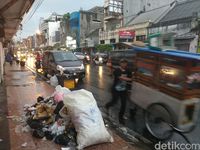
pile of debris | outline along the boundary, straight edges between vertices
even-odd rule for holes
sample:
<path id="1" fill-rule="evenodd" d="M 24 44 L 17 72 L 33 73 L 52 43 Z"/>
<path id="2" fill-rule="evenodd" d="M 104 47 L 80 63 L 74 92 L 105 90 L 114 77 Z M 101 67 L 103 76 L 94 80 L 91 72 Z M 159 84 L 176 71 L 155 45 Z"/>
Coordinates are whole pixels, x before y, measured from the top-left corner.
<path id="1" fill-rule="evenodd" d="M 40 97 L 37 98 L 37 102 L 33 105 L 25 105 L 24 108 L 26 119 L 26 123 L 31 127 L 32 136 L 43 139 L 45 138 L 63 146 L 71 147 L 75 147 L 79 149 L 82 149 L 88 146 L 100 143 L 109 142 L 114 142 L 112 137 L 105 127 L 101 113 L 91 92 L 81 89 L 83 90 L 70 91 L 69 89 L 59 86 L 57 86 L 54 93 L 49 97 L 46 98 Z"/>

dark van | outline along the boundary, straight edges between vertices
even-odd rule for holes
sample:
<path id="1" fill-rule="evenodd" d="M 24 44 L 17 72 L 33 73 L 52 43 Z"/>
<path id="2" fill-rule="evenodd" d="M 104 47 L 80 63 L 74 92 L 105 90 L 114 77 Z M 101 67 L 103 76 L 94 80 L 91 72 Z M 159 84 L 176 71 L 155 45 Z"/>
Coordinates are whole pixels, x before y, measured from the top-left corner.
<path id="1" fill-rule="evenodd" d="M 112 66 L 113 70 L 114 69 L 119 66 L 120 59 L 124 58 L 125 59 L 128 61 L 128 67 L 131 71 L 135 71 L 136 66 L 135 64 L 135 60 L 136 54 L 135 50 L 131 49 L 128 49 L 124 50 L 115 50 L 110 52 L 109 58 L 111 62 Z"/>
<path id="2" fill-rule="evenodd" d="M 71 52 L 62 51 L 58 51 L 54 50 L 56 51 L 48 51 L 44 52 L 42 63 L 42 67 L 45 75 L 49 74 L 52 75 L 60 73 L 65 75 L 68 76 L 74 76 L 72 77 L 77 78 L 81 79 L 84 78 L 85 74 L 85 69 L 82 61 L 81 61 Z"/>

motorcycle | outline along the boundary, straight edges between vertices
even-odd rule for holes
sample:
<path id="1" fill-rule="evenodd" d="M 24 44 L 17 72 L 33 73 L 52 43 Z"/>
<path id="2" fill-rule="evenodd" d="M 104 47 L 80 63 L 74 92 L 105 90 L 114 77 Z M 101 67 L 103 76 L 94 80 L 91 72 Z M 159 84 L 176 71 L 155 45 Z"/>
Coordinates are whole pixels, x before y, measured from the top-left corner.
<path id="1" fill-rule="evenodd" d="M 85 63 L 89 64 L 91 60 L 89 55 L 86 55 L 84 59 L 84 63 Z"/>
<path id="2" fill-rule="evenodd" d="M 23 57 L 20 58 L 20 66 L 23 67 L 25 66 L 26 59 L 27 58 L 23 56 Z"/>
<path id="3" fill-rule="evenodd" d="M 41 69 L 42 68 L 41 65 L 42 62 L 40 60 L 36 60 L 35 64 L 36 70 L 37 72 L 41 72 L 40 68 Z"/>
<path id="4" fill-rule="evenodd" d="M 103 60 L 104 59 L 100 56 L 96 56 L 93 60 L 96 65 L 100 65 L 104 63 Z"/>

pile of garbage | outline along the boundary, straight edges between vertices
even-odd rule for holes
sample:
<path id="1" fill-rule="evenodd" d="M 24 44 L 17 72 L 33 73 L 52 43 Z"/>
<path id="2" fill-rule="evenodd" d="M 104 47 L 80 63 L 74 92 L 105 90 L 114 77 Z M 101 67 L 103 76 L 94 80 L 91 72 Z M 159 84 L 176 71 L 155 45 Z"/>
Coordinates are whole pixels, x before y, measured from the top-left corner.
<path id="1" fill-rule="evenodd" d="M 36 138 L 40 138 L 41 139 L 45 138 L 63 146 L 75 147 L 78 149 L 82 149 L 88 146 L 101 143 L 108 142 L 113 142 L 113 139 L 111 135 L 107 130 L 104 124 L 103 119 L 101 113 L 93 96 L 92 93 L 83 89 L 82 90 L 70 91 L 69 89 L 59 86 L 57 86 L 54 93 L 49 97 L 46 98 L 40 97 L 37 98 L 37 102 L 33 105 L 25 105 L 24 110 L 26 118 L 26 123 L 30 126 L 32 135 Z"/>

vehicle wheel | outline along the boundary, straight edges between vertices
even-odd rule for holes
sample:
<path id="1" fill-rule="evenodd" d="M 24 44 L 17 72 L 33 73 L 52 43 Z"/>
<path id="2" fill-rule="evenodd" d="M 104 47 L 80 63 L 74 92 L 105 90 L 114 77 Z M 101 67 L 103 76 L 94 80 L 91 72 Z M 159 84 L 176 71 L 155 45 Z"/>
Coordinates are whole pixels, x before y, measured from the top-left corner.
<path id="1" fill-rule="evenodd" d="M 169 139 L 172 135 L 173 134 L 173 130 L 171 126 L 172 124 L 173 126 L 175 125 L 174 116 L 175 116 L 174 114 L 168 106 L 162 103 L 153 103 L 148 106 L 145 112 L 145 124 L 147 129 L 153 137 L 154 136 L 156 139 L 161 140 L 165 140 Z"/>
<path id="2" fill-rule="evenodd" d="M 25 62 L 21 61 L 20 62 L 20 66 L 23 67 L 25 66 Z"/>

